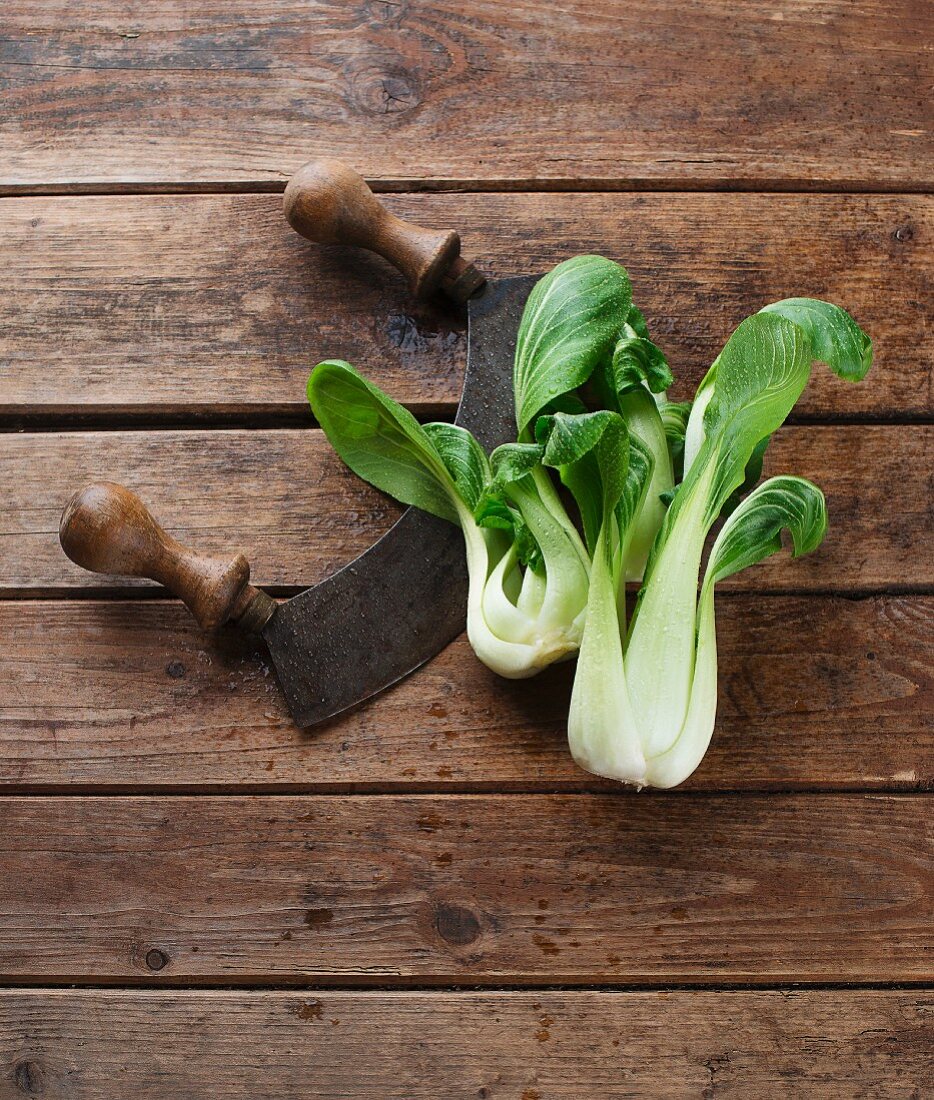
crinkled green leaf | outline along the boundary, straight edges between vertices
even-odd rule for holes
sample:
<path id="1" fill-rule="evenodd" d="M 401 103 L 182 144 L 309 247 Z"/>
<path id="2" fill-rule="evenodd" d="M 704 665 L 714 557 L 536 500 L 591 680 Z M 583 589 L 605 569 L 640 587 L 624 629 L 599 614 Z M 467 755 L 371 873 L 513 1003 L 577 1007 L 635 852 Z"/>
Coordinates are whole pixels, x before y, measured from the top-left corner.
<path id="1" fill-rule="evenodd" d="M 799 326 L 775 314 L 760 313 L 744 320 L 730 338 L 718 358 L 712 397 L 704 414 L 705 441 L 697 460 L 685 477 L 685 484 L 705 470 L 704 450 L 716 465 L 708 496 L 706 515 L 711 524 L 719 514 L 727 498 L 743 481 L 746 466 L 758 445 L 783 423 L 806 385 L 810 373 L 811 351 L 808 337 Z"/>
<path id="2" fill-rule="evenodd" d="M 536 424 L 536 435 L 544 444 L 543 464 L 557 470 L 562 481 L 574 497 L 580 512 L 587 546 L 592 554 L 604 517 L 614 509 L 625 487 L 629 455 L 629 435 L 622 417 L 614 412 L 603 410 L 574 416 L 561 413 L 539 419 Z"/>
<path id="3" fill-rule="evenodd" d="M 549 402 L 541 411 L 540 416 L 553 414 L 557 412 L 561 412 L 574 415 L 587 412 L 588 408 L 584 401 L 575 393 L 570 392 L 561 395 Z"/>
<path id="4" fill-rule="evenodd" d="M 472 434 L 464 428 L 454 424 L 443 422 L 424 424 L 424 431 L 433 445 L 453 480 L 461 496 L 471 511 L 475 509 L 491 478 L 490 464 L 484 451 Z"/>
<path id="5" fill-rule="evenodd" d="M 691 401 L 677 402 L 663 401 L 659 407 L 659 412 L 665 432 L 673 471 L 673 477 L 676 484 L 683 478 L 684 468 L 685 435 L 692 405 Z"/>
<path id="6" fill-rule="evenodd" d="M 503 444 L 495 449 L 490 456 L 490 464 L 493 483 L 497 487 L 504 487 L 525 477 L 541 465 L 544 448 L 540 445 L 532 443 L 516 443 L 514 444 Z"/>
<path id="7" fill-rule="evenodd" d="M 826 301 L 804 298 L 791 298 L 767 305 L 758 314 L 780 316 L 796 325 L 807 340 L 811 359 L 823 362 L 840 377 L 850 381 L 862 380 L 872 364 L 872 345 L 869 337 L 845 310 Z M 694 405 L 686 433 L 685 468 L 689 469 L 700 450 L 706 429 L 706 411 L 708 403 L 712 398 L 719 366 L 719 358 L 712 365 L 696 392 Z"/>
<path id="8" fill-rule="evenodd" d="M 532 479 L 532 475 L 540 469 L 543 449 L 539 444 L 503 444 L 494 450 L 490 458 L 492 485 L 475 512 L 475 517 L 480 526 L 495 527 L 511 530 L 519 561 L 540 572 L 544 564 L 542 552 L 520 509 L 509 495 L 511 489 Z"/>
<path id="9" fill-rule="evenodd" d="M 669 401 L 662 401 L 658 408 L 667 435 L 670 440 L 681 440 L 682 444 L 692 406 L 692 401 L 675 402 Z"/>
<path id="10" fill-rule="evenodd" d="M 489 489 L 482 494 L 475 507 L 474 518 L 479 526 L 508 532 L 515 547 L 517 558 L 522 564 L 541 572 L 543 565 L 543 558 L 541 550 L 518 509 L 508 501 L 502 493 Z"/>
<path id="11" fill-rule="evenodd" d="M 514 386 L 517 424 L 520 436 L 551 401 L 582 386 L 600 362 L 608 358 L 631 307 L 631 290 L 628 275 L 621 266 L 602 256 L 577 256 L 558 265 L 535 285 L 526 305 L 519 328 L 514 365 Z"/>
<path id="12" fill-rule="evenodd" d="M 637 335 L 648 340 L 650 338 L 645 318 L 641 310 L 633 304 L 631 304 L 626 320 L 628 325 L 634 330 Z"/>
<path id="13" fill-rule="evenodd" d="M 630 389 L 618 396 L 618 407 L 632 438 L 639 440 L 652 456 L 651 480 L 641 507 L 633 522 L 626 563 L 626 579 L 637 580 L 643 576 L 645 565 L 658 531 L 664 519 L 666 506 L 662 495 L 674 489 L 674 476 L 667 437 L 655 396 L 642 385 Z"/>
<path id="14" fill-rule="evenodd" d="M 644 385 L 653 393 L 663 392 L 673 383 L 673 376 L 667 361 L 660 348 L 645 336 L 640 336 L 634 327 L 627 323 L 623 325 L 614 348 L 611 362 L 615 389 L 620 394 L 633 387 Z"/>
<path id="15" fill-rule="evenodd" d="M 742 500 L 757 484 L 762 472 L 765 454 L 772 437 L 767 436 L 756 444 L 744 470 L 743 482 L 732 492 L 723 505 L 720 512 L 721 517 L 727 516 L 733 512 Z"/>
<path id="16" fill-rule="evenodd" d="M 545 465 L 557 468 L 574 463 L 601 443 L 608 432 L 622 431 L 619 415 L 610 411 L 602 410 L 574 415 L 560 412 L 550 416 L 539 418 L 536 424 L 536 436 L 538 443 L 544 447 L 542 460 Z"/>
<path id="17" fill-rule="evenodd" d="M 620 531 L 624 538 L 627 531 L 631 530 L 643 509 L 647 492 L 650 485 L 655 464 L 655 458 L 651 450 L 635 435 L 630 434 L 627 470 L 622 492 L 616 506 L 616 516 Z"/>
<path id="18" fill-rule="evenodd" d="M 835 305 L 821 300 L 805 298 L 790 298 L 765 306 L 761 312 L 779 314 L 802 328 L 810 341 L 812 358 L 825 363 L 835 374 L 849 381 L 860 381 L 871 367 L 873 354 L 871 340 L 846 311 Z"/>
<path id="19" fill-rule="evenodd" d="M 716 583 L 778 552 L 782 548 L 781 531 L 788 530 L 793 540 L 793 558 L 811 552 L 821 544 L 827 528 L 827 513 L 824 495 L 817 486 L 800 477 L 780 476 L 768 480 L 757 488 L 737 507 L 726 521 L 713 546 L 707 566 L 705 585 Z"/>

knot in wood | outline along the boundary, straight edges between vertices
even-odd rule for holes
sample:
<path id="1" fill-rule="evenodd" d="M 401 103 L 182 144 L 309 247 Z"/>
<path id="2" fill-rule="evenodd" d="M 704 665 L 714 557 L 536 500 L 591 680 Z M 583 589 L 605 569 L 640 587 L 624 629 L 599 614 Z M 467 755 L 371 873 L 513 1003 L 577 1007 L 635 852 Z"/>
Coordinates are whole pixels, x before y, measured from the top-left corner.
<path id="1" fill-rule="evenodd" d="M 148 951 L 145 957 L 145 961 L 148 968 L 153 971 L 159 971 L 167 965 L 169 959 L 166 953 L 159 949 L 153 948 Z"/>
<path id="2" fill-rule="evenodd" d="M 458 905 L 444 903 L 438 906 L 435 922 L 436 929 L 440 937 L 448 943 L 457 946 L 465 946 L 474 942 L 480 934 L 481 928 L 480 922 L 476 915 L 466 908 Z"/>
<path id="3" fill-rule="evenodd" d="M 12 1078 L 15 1085 L 21 1092 L 28 1096 L 42 1096 L 45 1092 L 45 1076 L 39 1064 L 31 1060 L 21 1060 L 14 1066 Z"/>
<path id="4" fill-rule="evenodd" d="M 386 68 L 368 67 L 353 74 L 351 81 L 351 92 L 354 103 L 361 112 L 373 116 L 381 116 L 407 113 L 419 106 L 421 99 L 417 79 L 413 73 L 401 66 L 391 66 Z"/>
<path id="5" fill-rule="evenodd" d="M 371 19 L 382 24 L 394 26 L 399 26 L 408 13 L 409 5 L 408 0 L 374 0 L 367 0 L 366 9 Z"/>

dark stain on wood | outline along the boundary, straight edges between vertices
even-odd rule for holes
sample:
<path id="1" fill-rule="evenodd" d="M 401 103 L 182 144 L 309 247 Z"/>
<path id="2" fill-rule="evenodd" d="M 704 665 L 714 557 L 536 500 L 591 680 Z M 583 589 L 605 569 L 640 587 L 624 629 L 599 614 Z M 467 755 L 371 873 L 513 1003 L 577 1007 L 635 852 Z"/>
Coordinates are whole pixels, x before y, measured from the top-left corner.
<path id="1" fill-rule="evenodd" d="M 309 908 L 305 913 L 303 922 L 307 928 L 316 929 L 329 924 L 333 921 L 334 917 L 333 911 L 328 908 Z"/>
<path id="2" fill-rule="evenodd" d="M 302 1001 L 295 1009 L 295 1013 L 302 1021 L 313 1021 L 322 1019 L 323 1007 L 320 1001 L 314 1000 Z"/>
<path id="3" fill-rule="evenodd" d="M 532 941 L 544 955 L 552 957 L 559 955 L 561 953 L 561 949 L 554 941 L 543 935 L 537 933 L 532 936 Z"/>
<path id="4" fill-rule="evenodd" d="M 47 1081 L 46 1075 L 38 1062 L 31 1059 L 24 1059 L 13 1065 L 12 1080 L 17 1089 L 26 1096 L 41 1096 L 45 1094 Z"/>

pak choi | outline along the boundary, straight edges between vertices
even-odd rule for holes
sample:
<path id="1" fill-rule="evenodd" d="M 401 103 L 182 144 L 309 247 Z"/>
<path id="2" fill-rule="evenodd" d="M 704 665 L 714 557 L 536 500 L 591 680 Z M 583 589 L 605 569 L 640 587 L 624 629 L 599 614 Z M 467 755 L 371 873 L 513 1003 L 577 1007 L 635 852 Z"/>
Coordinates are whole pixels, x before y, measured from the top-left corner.
<path id="1" fill-rule="evenodd" d="M 845 312 L 825 303 L 795 299 L 769 307 L 738 326 L 699 388 L 686 427 L 683 482 L 677 487 L 650 554 L 633 619 L 627 630 L 623 616 L 622 577 L 613 557 L 604 551 L 593 557 L 587 617 L 570 706 L 569 741 L 574 758 L 587 770 L 639 786 L 671 787 L 685 780 L 701 761 L 713 731 L 717 697 L 717 664 L 714 610 L 715 583 L 781 549 L 781 530 L 789 530 L 795 558 L 818 547 L 826 529 L 826 508 L 821 491 L 802 478 L 773 477 L 739 503 L 734 494 L 760 468 L 763 446 L 788 415 L 807 383 L 813 359 L 823 359 L 841 378 L 861 379 L 871 364 L 870 342 Z M 717 518 L 728 515 L 710 553 L 698 598 L 698 581 L 706 539 Z"/>

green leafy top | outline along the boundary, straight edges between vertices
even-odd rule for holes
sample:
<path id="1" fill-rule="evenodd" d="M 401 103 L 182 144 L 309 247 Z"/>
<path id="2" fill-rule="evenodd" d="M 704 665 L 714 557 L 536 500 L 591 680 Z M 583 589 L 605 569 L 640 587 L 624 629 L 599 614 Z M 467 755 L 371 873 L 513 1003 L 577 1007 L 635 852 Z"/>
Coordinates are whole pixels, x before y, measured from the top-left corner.
<path id="1" fill-rule="evenodd" d="M 535 285 L 524 310 L 518 334 L 514 366 L 514 386 L 517 426 L 521 439 L 537 417 L 550 403 L 584 384 L 598 365 L 609 358 L 623 326 L 630 316 L 631 290 L 628 275 L 621 266 L 600 256 L 585 255 L 573 258 L 558 265 Z"/>
<path id="2" fill-rule="evenodd" d="M 704 441 L 670 506 L 646 570 L 647 578 L 662 546 L 695 491 L 704 493 L 704 530 L 709 529 L 733 491 L 743 482 L 746 466 L 760 441 L 771 435 L 788 416 L 808 380 L 811 359 L 809 340 L 800 328 L 781 317 L 770 314 L 758 314 L 742 322 L 719 355 L 712 395 L 703 414 Z"/>
<path id="3" fill-rule="evenodd" d="M 871 340 L 846 311 L 830 303 L 818 299 L 790 298 L 763 307 L 758 316 L 777 315 L 793 323 L 807 339 L 811 359 L 825 363 L 835 374 L 847 381 L 860 381 L 871 367 L 873 352 Z M 700 450 L 707 424 L 706 409 L 713 397 L 722 354 L 713 363 L 696 391 L 692 413 L 687 426 L 684 455 L 685 468 L 689 469 Z M 755 481 L 759 472 L 751 468 L 746 482 Z M 762 453 L 768 443 L 762 443 Z"/>
<path id="4" fill-rule="evenodd" d="M 674 379 L 666 358 L 660 348 L 646 336 L 642 334 L 628 321 L 623 325 L 613 351 L 611 366 L 613 388 L 618 395 L 631 388 L 644 384 L 653 393 L 660 393 L 668 389 Z M 646 324 L 639 313 L 642 330 Z M 632 306 L 630 314 L 640 312 Z"/>
<path id="5" fill-rule="evenodd" d="M 780 476 L 767 480 L 741 502 L 726 521 L 712 548 L 705 577 L 705 586 L 716 583 L 768 557 L 781 549 L 781 531 L 786 528 L 792 537 L 792 556 L 796 558 L 811 552 L 819 546 L 827 530 L 827 513 L 825 499 L 820 489 L 806 479 L 790 476 Z"/>
<path id="6" fill-rule="evenodd" d="M 580 513 L 588 552 L 593 553 L 604 516 L 613 511 L 624 490 L 629 458 L 629 434 L 623 418 L 615 412 L 603 410 L 577 415 L 559 413 L 539 419 L 536 425 L 536 436 L 544 445 L 543 463 L 557 470 L 562 481 L 575 498 Z"/>
<path id="7" fill-rule="evenodd" d="M 821 300 L 804 298 L 790 298 L 765 306 L 761 312 L 778 314 L 793 322 L 806 332 L 810 341 L 812 358 L 825 363 L 838 376 L 849 381 L 861 381 L 871 367 L 873 355 L 871 340 L 846 311 L 835 305 Z"/>
<path id="8" fill-rule="evenodd" d="M 424 433 L 432 444 L 452 479 L 459 494 L 471 511 L 476 510 L 491 479 L 490 463 L 481 446 L 469 431 L 457 425 L 448 423 L 430 423 L 423 426 Z"/>
<path id="9" fill-rule="evenodd" d="M 336 452 L 357 475 L 403 503 L 412 505 L 454 523 L 459 523 L 457 502 L 460 495 L 457 480 L 466 490 L 464 497 L 469 500 L 479 476 L 477 469 L 479 446 L 471 447 L 466 432 L 451 425 L 423 428 L 411 413 L 361 376 L 351 365 L 338 359 L 319 363 L 308 380 L 307 393 L 312 410 Z M 438 448 L 439 441 L 455 472 L 451 474 Z"/>

